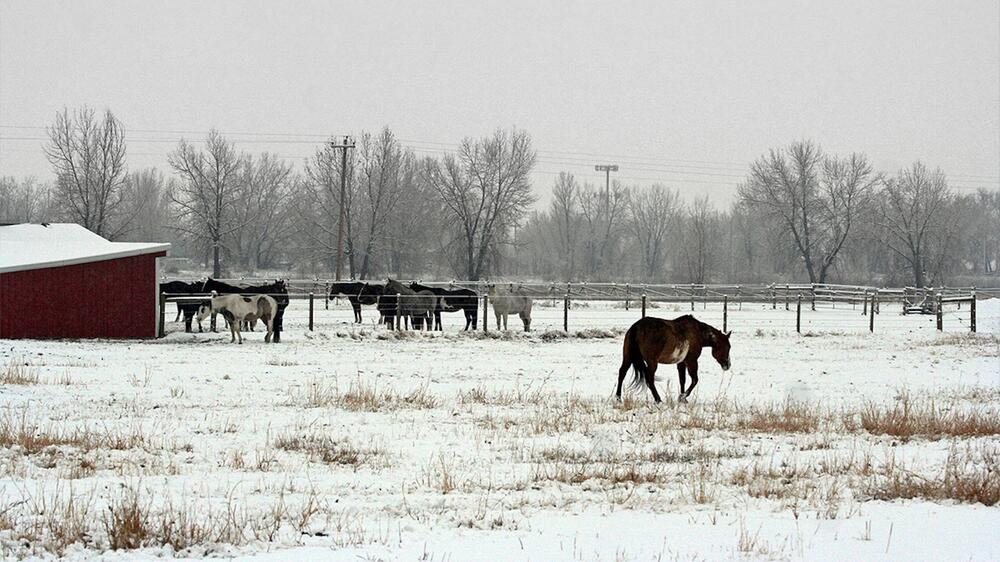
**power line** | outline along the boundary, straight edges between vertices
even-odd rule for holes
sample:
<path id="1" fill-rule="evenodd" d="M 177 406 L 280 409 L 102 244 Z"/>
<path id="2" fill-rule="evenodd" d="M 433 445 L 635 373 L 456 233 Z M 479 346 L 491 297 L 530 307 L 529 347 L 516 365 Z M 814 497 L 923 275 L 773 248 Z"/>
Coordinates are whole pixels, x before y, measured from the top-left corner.
<path id="1" fill-rule="evenodd" d="M 656 161 L 640 159 L 633 157 L 623 157 L 641 165 L 633 166 L 631 162 L 626 162 L 628 171 L 651 172 L 658 174 L 671 174 L 677 176 L 701 176 L 738 179 L 746 178 L 746 174 L 722 173 L 739 170 L 726 167 L 698 166 L 679 164 L 663 164 L 669 160 Z M 975 189 L 989 185 L 1000 185 L 1000 176 L 991 176 L 971 174 L 949 173 L 949 183 L 960 189 Z M 593 160 L 568 156 L 544 156 L 536 160 L 541 164 L 562 168 L 573 166 L 580 168 L 589 168 Z M 655 177 L 619 176 L 623 179 L 639 181 L 684 182 L 725 185 L 735 184 L 732 180 L 700 181 L 684 177 L 659 176 Z M 431 141 L 399 140 L 403 146 L 417 152 L 428 154 L 439 154 L 453 151 L 443 148 L 431 148 L 409 145 L 404 143 L 430 144 L 445 147 L 456 147 L 460 145 Z M 319 147 L 323 144 L 314 140 L 280 139 L 241 139 L 230 139 L 235 143 L 258 144 L 307 144 Z M 306 133 L 268 133 L 242 132 L 223 134 L 236 135 L 267 135 L 287 137 L 313 136 L 328 139 L 334 136 Z M 131 129 L 136 132 L 174 134 L 207 134 L 207 131 L 158 129 Z M 182 139 L 139 138 L 127 142 L 155 144 L 174 144 Z M 48 141 L 46 136 L 0 136 L 0 141 Z M 46 127 L 32 126 L 0 125 L 3 129 L 23 129 L 44 130 Z M 538 150 L 538 154 L 576 154 L 587 155 L 596 153 Z M 286 159 L 298 159 L 311 158 L 314 154 L 300 155 L 278 155 Z M 130 152 L 130 154 L 152 156 L 156 153 Z M 711 163 L 711 161 L 677 160 L 682 161 Z M 554 175 L 559 172 L 535 171 Z M 588 174 L 578 173 L 574 175 L 584 176 Z"/>

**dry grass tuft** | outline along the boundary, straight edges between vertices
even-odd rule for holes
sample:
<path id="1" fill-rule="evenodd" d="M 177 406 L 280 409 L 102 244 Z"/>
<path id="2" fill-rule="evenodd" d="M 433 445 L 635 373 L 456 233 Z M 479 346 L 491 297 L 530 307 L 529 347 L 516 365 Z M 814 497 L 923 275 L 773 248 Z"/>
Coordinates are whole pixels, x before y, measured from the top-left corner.
<path id="1" fill-rule="evenodd" d="M 85 451 L 96 449 L 126 450 L 148 447 L 149 441 L 141 427 L 118 428 L 106 427 L 99 430 L 87 428 L 62 428 L 52 425 L 41 427 L 28 418 L 27 410 L 22 410 L 19 416 L 8 410 L 0 418 L 0 447 L 10 448 L 18 447 L 22 453 L 30 455 L 42 453 L 52 447 L 73 447 Z"/>
<path id="2" fill-rule="evenodd" d="M 292 394 L 288 405 L 310 408 L 329 407 L 339 407 L 349 411 L 372 412 L 411 408 L 412 409 L 431 409 L 438 406 L 438 400 L 430 394 L 426 384 L 407 393 L 400 393 L 391 388 L 380 389 L 375 382 L 368 383 L 359 378 L 350 384 L 347 391 L 339 392 L 335 384 L 317 380 L 310 382 L 302 393 Z"/>
<path id="3" fill-rule="evenodd" d="M 7 385 L 32 385 L 39 384 L 40 380 L 38 369 L 21 359 L 17 358 L 12 358 L 0 373 L 0 384 Z"/>
<path id="4" fill-rule="evenodd" d="M 622 464 L 607 462 L 581 463 L 547 462 L 533 464 L 530 480 L 534 482 L 553 481 L 569 484 L 578 484 L 592 480 L 599 480 L 615 484 L 629 483 L 634 484 L 657 483 L 666 481 L 666 475 L 658 465 L 633 462 Z"/>
<path id="5" fill-rule="evenodd" d="M 995 450 L 983 450 L 976 452 L 958 453 L 952 450 L 938 475 L 926 476 L 913 472 L 891 460 L 872 479 L 869 484 L 869 492 L 874 499 L 889 501 L 899 499 L 952 500 L 965 503 L 980 503 L 986 506 L 994 506 L 1000 502 L 1000 454 Z"/>
<path id="6" fill-rule="evenodd" d="M 359 448 L 345 441 L 339 442 L 327 436 L 314 435 L 299 435 L 292 434 L 278 437 L 274 444 L 278 449 L 306 453 L 312 460 L 328 464 L 352 466 L 356 468 L 382 454 L 379 450 Z"/>
<path id="7" fill-rule="evenodd" d="M 791 401 L 787 401 L 779 405 L 771 404 L 760 406 L 753 406 L 744 412 L 738 412 L 740 415 L 737 424 L 739 428 L 764 433 L 808 433 L 815 432 L 820 424 L 820 417 L 810 405 Z"/>
<path id="8" fill-rule="evenodd" d="M 860 414 L 860 423 L 862 428 L 869 433 L 877 435 L 886 435 L 906 439 L 918 436 L 930 438 L 957 437 L 976 437 L 1000 435 L 1000 412 L 995 408 L 975 406 L 945 408 L 935 403 L 932 399 L 914 400 L 907 394 L 903 394 L 895 405 L 888 407 L 872 402 L 865 405 Z"/>

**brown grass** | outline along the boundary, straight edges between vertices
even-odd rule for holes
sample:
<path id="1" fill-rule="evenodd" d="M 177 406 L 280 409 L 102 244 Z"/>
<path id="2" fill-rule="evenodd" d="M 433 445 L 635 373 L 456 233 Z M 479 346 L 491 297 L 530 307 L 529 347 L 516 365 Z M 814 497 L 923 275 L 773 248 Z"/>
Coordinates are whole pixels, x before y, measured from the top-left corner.
<path id="1" fill-rule="evenodd" d="M 135 487 L 128 486 L 108 500 L 107 505 L 97 513 L 95 493 L 77 494 L 58 485 L 53 489 L 0 508 L 0 527 L 12 540 L 0 545 L 0 557 L 22 558 L 47 554 L 61 556 L 73 545 L 98 551 L 113 550 L 129 550 L 170 545 L 177 556 L 196 546 L 214 544 L 244 545 L 252 541 L 277 541 L 282 531 L 295 538 L 304 533 L 311 520 L 322 511 L 321 499 L 314 490 L 308 490 L 301 501 L 289 503 L 282 492 L 272 505 L 252 510 L 231 496 L 223 507 L 192 503 L 176 504 L 168 498 L 164 506 L 155 509 L 152 504 L 153 495 L 138 492 Z"/>
<path id="2" fill-rule="evenodd" d="M 328 436 L 288 434 L 277 438 L 273 444 L 280 450 L 301 452 L 307 454 L 311 460 L 325 464 L 342 465 L 357 467 L 382 454 L 379 450 L 359 448 L 346 441 L 339 442 Z"/>
<path id="3" fill-rule="evenodd" d="M 327 407 L 338 407 L 349 411 L 370 412 L 404 409 L 432 409 L 438 405 L 438 400 L 430 394 L 426 384 L 407 393 L 400 393 L 391 388 L 380 389 L 375 382 L 367 382 L 359 378 L 350 384 L 347 391 L 340 393 L 334 384 L 318 380 L 310 382 L 304 392 L 292 395 L 288 405 L 310 408 Z"/>
<path id="4" fill-rule="evenodd" d="M 0 384 L 7 385 L 32 385 L 39 384 L 40 380 L 38 369 L 21 359 L 17 358 L 13 358 L 8 363 L 0 372 Z"/>
<path id="5" fill-rule="evenodd" d="M 25 454 L 37 454 L 49 447 L 58 446 L 70 446 L 85 450 L 101 448 L 117 450 L 125 450 L 147 446 L 147 438 L 140 426 L 123 429 L 106 427 L 100 430 L 85 428 L 62 428 L 52 425 L 41 427 L 28 418 L 27 410 L 22 410 L 19 416 L 8 409 L 0 418 L 0 447 L 20 447 Z"/>
<path id="6" fill-rule="evenodd" d="M 891 461 L 873 477 L 869 484 L 868 491 L 874 499 L 889 501 L 899 499 L 952 500 L 964 503 L 980 503 L 987 506 L 993 506 L 1000 502 L 1000 454 L 995 450 L 984 450 L 960 453 L 952 450 L 938 473 L 928 476 L 917 473 Z"/>
<path id="7" fill-rule="evenodd" d="M 907 394 L 903 394 L 894 406 L 888 407 L 872 402 L 865 405 L 860 414 L 860 426 L 869 433 L 907 439 L 917 436 L 936 439 L 947 437 L 976 437 L 1000 435 L 1000 412 L 994 407 L 953 405 L 949 408 L 939 405 L 931 399 L 914 400 Z"/>
<path id="8" fill-rule="evenodd" d="M 615 484 L 629 483 L 633 484 L 656 483 L 665 481 L 666 475 L 657 464 L 642 464 L 634 462 L 625 464 L 606 462 L 580 463 L 548 462 L 533 464 L 530 478 L 531 482 L 554 481 L 569 484 L 578 484 L 592 480 L 599 480 Z"/>

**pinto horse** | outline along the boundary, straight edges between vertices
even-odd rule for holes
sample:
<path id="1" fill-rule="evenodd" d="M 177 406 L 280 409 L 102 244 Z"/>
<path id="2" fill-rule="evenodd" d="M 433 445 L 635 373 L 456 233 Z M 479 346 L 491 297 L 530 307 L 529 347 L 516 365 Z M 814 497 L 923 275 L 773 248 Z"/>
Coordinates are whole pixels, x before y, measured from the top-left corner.
<path id="1" fill-rule="evenodd" d="M 259 319 L 263 321 L 267 329 L 264 341 L 269 343 L 272 339 L 274 320 L 277 309 L 276 299 L 268 295 L 259 294 L 251 296 L 245 296 L 237 294 L 228 294 L 220 296 L 213 296 L 208 304 L 204 304 L 199 307 L 198 316 L 199 322 L 211 314 L 222 314 L 228 321 L 231 333 L 231 343 L 238 341 L 239 345 L 243 343 L 243 337 L 241 331 L 243 324 L 248 321 L 255 322 Z"/>
<path id="2" fill-rule="evenodd" d="M 622 365 L 619 370 L 616 398 L 621 401 L 622 385 L 629 367 L 634 368 L 633 388 L 640 388 L 645 381 L 656 403 L 662 402 L 655 386 L 655 375 L 658 364 L 677 364 L 680 388 L 678 402 L 686 402 L 698 381 L 698 359 L 704 346 L 712 348 L 712 355 L 724 371 L 730 368 L 730 332 L 722 332 L 690 315 L 684 315 L 673 320 L 645 317 L 634 323 L 625 334 Z M 691 384 L 685 392 L 686 373 L 691 375 Z"/>
<path id="3" fill-rule="evenodd" d="M 433 312 L 435 330 L 442 330 L 441 312 L 451 312 L 464 311 L 466 322 L 464 330 L 477 329 L 478 307 L 478 294 L 472 290 L 459 288 L 453 290 L 423 285 L 415 282 L 410 284 L 410 288 L 417 292 L 428 291 L 438 296 L 438 303 Z"/>
<path id="4" fill-rule="evenodd" d="M 288 291 L 284 280 L 278 280 L 270 284 L 253 286 L 239 287 L 208 278 L 198 285 L 201 285 L 199 292 L 204 293 L 216 292 L 221 295 L 226 294 L 240 294 L 245 295 L 264 294 L 269 295 L 275 299 L 277 308 L 273 321 L 273 342 L 279 343 L 281 331 L 283 330 L 283 314 L 289 303 Z M 214 319 L 211 327 L 215 330 Z"/>

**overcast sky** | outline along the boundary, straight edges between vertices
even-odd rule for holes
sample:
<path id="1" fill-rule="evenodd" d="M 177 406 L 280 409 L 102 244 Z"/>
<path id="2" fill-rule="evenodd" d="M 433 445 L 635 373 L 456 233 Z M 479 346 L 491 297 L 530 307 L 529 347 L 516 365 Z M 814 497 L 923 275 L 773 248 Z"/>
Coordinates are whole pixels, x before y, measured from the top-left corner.
<path id="1" fill-rule="evenodd" d="M 593 163 L 619 163 L 622 182 L 647 184 L 658 181 L 690 195 L 708 193 L 724 205 L 750 161 L 771 148 L 809 137 L 831 152 L 865 151 L 881 169 L 893 171 L 917 159 L 943 168 L 956 188 L 1000 187 L 1000 1 L 920 2 L 557 2 L 123 2 L 53 2 L 0 0 L 0 175 L 51 177 L 39 140 L 58 109 L 83 105 L 110 109 L 126 124 L 130 168 L 167 167 L 165 155 L 181 136 L 197 140 L 213 127 L 230 134 L 245 151 L 274 151 L 299 163 L 325 135 L 355 133 L 388 125 L 421 155 L 441 153 L 466 136 L 484 136 L 498 127 L 518 126 L 531 133 L 540 156 L 534 186 L 546 193 L 560 169 L 597 182 Z"/>

